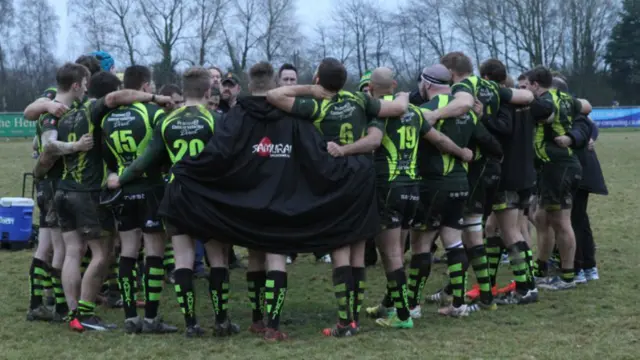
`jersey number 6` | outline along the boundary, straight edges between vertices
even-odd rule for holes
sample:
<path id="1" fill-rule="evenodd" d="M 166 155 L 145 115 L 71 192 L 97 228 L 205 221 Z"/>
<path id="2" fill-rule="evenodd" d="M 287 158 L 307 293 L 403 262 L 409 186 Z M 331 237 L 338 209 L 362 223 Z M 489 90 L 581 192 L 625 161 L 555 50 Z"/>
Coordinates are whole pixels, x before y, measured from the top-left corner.
<path id="1" fill-rule="evenodd" d="M 340 128 L 340 133 L 339 135 L 341 144 L 350 144 L 354 142 L 353 129 L 353 128 L 352 124 L 348 123 L 343 123 Z"/>

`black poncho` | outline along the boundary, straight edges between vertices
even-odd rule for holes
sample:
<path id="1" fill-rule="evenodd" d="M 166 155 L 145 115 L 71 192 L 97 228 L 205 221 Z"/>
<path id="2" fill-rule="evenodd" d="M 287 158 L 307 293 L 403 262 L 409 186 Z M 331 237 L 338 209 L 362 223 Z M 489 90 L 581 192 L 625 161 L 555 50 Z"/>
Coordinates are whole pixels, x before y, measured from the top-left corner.
<path id="1" fill-rule="evenodd" d="M 160 212 L 170 223 L 191 236 L 202 239 L 213 239 L 253 249 L 275 253 L 308 252 L 316 251 L 325 252 L 374 236 L 380 227 L 375 197 L 375 171 L 371 160 L 365 156 L 334 158 L 326 152 L 326 145 L 312 123 L 294 118 L 275 109 L 262 97 L 248 97 L 243 99 L 222 119 L 216 123 L 214 135 L 198 157 L 181 159 L 172 169 L 175 178 L 167 187 Z"/>

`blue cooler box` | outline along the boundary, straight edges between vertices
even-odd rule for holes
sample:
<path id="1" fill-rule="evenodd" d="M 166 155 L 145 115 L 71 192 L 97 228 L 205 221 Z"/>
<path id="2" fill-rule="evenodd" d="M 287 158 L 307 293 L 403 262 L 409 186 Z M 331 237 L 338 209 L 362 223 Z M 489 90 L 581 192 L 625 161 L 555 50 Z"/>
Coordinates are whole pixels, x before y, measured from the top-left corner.
<path id="1" fill-rule="evenodd" d="M 21 244 L 15 243 L 23 243 L 25 248 L 32 233 L 32 220 L 34 204 L 33 200 L 29 198 L 8 197 L 0 198 L 0 241 L 5 245 L 9 245 L 10 248 L 22 248 Z"/>

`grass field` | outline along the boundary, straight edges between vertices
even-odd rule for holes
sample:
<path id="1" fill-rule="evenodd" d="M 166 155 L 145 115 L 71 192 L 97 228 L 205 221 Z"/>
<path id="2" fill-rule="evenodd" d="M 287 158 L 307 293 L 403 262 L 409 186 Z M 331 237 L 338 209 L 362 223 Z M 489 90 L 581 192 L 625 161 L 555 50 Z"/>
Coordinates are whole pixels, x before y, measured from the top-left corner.
<path id="1" fill-rule="evenodd" d="M 323 327 L 333 324 L 336 317 L 335 302 L 332 291 L 330 265 L 316 263 L 305 255 L 289 268 L 289 291 L 283 317 L 283 329 L 292 337 L 288 343 L 267 344 L 246 331 L 231 339 L 185 339 L 182 334 L 167 336 L 129 336 L 120 330 L 107 333 L 72 334 L 65 326 L 25 322 L 28 303 L 27 273 L 31 257 L 31 251 L 12 252 L 0 251 L 0 315 L 2 319 L 0 330 L 0 359 L 35 359 L 49 357 L 60 359 L 246 359 L 417 359 L 637 359 L 640 346 L 640 314 L 634 300 L 638 286 L 640 221 L 636 220 L 640 202 L 637 166 L 640 162 L 640 133 L 607 132 L 601 135 L 597 148 L 611 195 L 591 198 L 590 212 L 596 241 L 601 280 L 564 293 L 541 292 L 540 302 L 535 305 L 501 308 L 497 312 L 473 314 L 467 319 L 440 318 L 429 304 L 423 308 L 423 316 L 411 331 L 392 331 L 378 328 L 372 320 L 362 320 L 363 333 L 355 338 L 337 339 L 323 338 L 320 332 Z M 20 196 L 22 172 L 30 171 L 32 163 L 28 141 L 0 142 L 0 196 Z M 232 274 L 231 315 L 245 330 L 251 322 L 243 271 L 234 270 Z M 183 321 L 172 289 L 165 289 L 161 311 L 167 321 L 183 327 Z M 369 289 L 366 306 L 378 301 L 384 289 L 382 267 L 376 266 L 368 270 Z M 204 280 L 198 280 L 198 308 L 201 325 L 208 328 L 212 323 L 212 312 Z M 440 287 L 444 279 L 444 265 L 436 265 L 427 287 L 428 294 Z M 99 314 L 119 324 L 123 321 L 123 311 L 100 309 Z M 508 268 L 502 267 L 501 282 L 509 280 Z"/>

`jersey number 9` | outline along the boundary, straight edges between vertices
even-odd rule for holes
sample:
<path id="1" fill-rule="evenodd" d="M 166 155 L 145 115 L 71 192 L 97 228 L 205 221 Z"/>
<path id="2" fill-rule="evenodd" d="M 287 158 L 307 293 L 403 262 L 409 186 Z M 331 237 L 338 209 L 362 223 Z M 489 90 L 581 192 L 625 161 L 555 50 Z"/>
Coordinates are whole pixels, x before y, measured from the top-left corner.
<path id="1" fill-rule="evenodd" d="M 117 152 L 120 154 L 125 153 L 132 153 L 137 151 L 137 145 L 134 138 L 133 139 L 132 130 L 118 130 L 109 135 L 113 142 Z"/>
<path id="2" fill-rule="evenodd" d="M 68 143 L 72 143 L 77 141 L 77 135 L 74 133 L 69 133 L 67 137 L 67 141 Z"/>
<path id="3" fill-rule="evenodd" d="M 177 160 L 181 159 L 188 151 L 190 157 L 196 156 L 202 151 L 205 145 L 203 141 L 199 139 L 193 139 L 188 142 L 183 139 L 177 139 L 173 144 L 173 148 L 178 150 L 176 157 Z"/>
<path id="4" fill-rule="evenodd" d="M 348 123 L 343 123 L 340 128 L 340 132 L 339 136 L 341 145 L 342 144 L 350 144 L 354 142 L 353 129 L 353 128 L 352 124 Z"/>
<path id="5" fill-rule="evenodd" d="M 400 150 L 411 149 L 415 147 L 417 142 L 416 133 L 416 128 L 412 126 L 403 126 L 397 130 L 400 137 Z"/>

